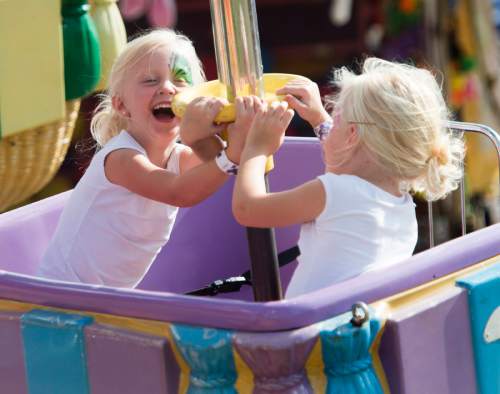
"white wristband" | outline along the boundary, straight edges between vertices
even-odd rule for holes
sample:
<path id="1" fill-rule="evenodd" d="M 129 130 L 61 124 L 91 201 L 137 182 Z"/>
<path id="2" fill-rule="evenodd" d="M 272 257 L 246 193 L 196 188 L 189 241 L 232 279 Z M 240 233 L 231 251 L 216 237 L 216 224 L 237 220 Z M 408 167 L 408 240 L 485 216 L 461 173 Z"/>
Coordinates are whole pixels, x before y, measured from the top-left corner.
<path id="1" fill-rule="evenodd" d="M 234 163 L 228 158 L 226 153 L 226 149 L 223 149 L 222 151 L 218 153 L 215 159 L 215 162 L 218 167 L 221 171 L 231 175 L 236 175 L 238 171 L 238 165 Z"/>
<path id="2" fill-rule="evenodd" d="M 320 140 L 324 140 L 330 132 L 332 127 L 333 127 L 333 120 L 331 119 L 327 119 L 321 123 L 317 126 L 313 128 L 313 130 L 315 134 Z"/>

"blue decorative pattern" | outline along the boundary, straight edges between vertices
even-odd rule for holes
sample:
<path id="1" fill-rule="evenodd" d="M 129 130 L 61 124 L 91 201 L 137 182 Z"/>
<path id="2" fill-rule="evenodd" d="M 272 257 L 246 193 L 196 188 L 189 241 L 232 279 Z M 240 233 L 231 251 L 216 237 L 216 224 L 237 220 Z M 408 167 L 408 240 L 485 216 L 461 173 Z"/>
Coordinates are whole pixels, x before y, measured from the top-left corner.
<path id="1" fill-rule="evenodd" d="M 478 391 L 482 394 L 496 394 L 500 393 L 500 339 L 489 342 L 486 341 L 484 335 L 485 329 L 489 319 L 493 313 L 500 305 L 500 263 L 456 281 L 458 285 L 468 290 L 468 294 L 471 329 L 477 380 L 478 382 Z"/>
<path id="2" fill-rule="evenodd" d="M 93 321 L 92 317 L 41 310 L 33 310 L 22 315 L 21 320 L 21 328 L 24 347 L 24 353 L 29 394 L 89 394 L 89 389 L 83 328 Z"/>
<path id="3" fill-rule="evenodd" d="M 325 366 L 324 371 L 327 378 L 326 394 L 342 394 L 355 393 L 373 394 L 384 393 L 373 368 L 371 356 L 369 350 L 379 330 L 381 325 L 379 320 L 373 319 L 365 323 L 359 328 L 354 326 L 350 323 L 351 313 L 341 315 L 322 324 L 320 333 L 323 361 Z"/>
<path id="4" fill-rule="evenodd" d="M 178 348 L 191 370 L 188 394 L 237 394 L 234 385 L 237 377 L 232 348 L 232 331 L 181 325 L 172 325 L 171 328 L 172 335 Z"/>

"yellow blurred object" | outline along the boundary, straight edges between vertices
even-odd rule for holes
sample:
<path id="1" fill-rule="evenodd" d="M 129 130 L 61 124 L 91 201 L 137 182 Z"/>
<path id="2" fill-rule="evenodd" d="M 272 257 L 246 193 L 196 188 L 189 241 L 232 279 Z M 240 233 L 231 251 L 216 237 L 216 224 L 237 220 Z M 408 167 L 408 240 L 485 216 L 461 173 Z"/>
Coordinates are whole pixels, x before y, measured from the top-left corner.
<path id="1" fill-rule="evenodd" d="M 114 61 L 127 43 L 127 38 L 124 23 L 119 10 L 116 4 L 117 0 L 91 0 L 90 14 L 93 20 L 97 30 L 99 38 L 101 53 L 101 78 L 95 90 L 103 90 L 107 88 L 107 84 L 110 71 Z"/>
<path id="2" fill-rule="evenodd" d="M 184 115 L 187 106 L 194 98 L 202 96 L 217 97 L 227 99 L 227 89 L 225 85 L 218 80 L 213 80 L 185 89 L 174 97 L 172 104 L 172 109 L 176 116 L 181 117 Z M 275 94 L 276 90 L 280 89 L 288 82 L 302 77 L 298 75 L 277 73 L 269 73 L 263 75 L 264 100 L 269 103 L 275 101 L 281 101 L 283 97 Z M 221 123 L 231 122 L 235 120 L 236 115 L 236 111 L 234 103 L 230 103 L 225 105 L 216 117 L 214 122 Z M 274 164 L 272 156 L 268 158 L 266 165 L 266 173 L 270 171 L 274 168 Z"/>
<path id="3" fill-rule="evenodd" d="M 24 130 L 64 119 L 65 103 L 62 30 L 61 23 L 60 0 L 0 0 L 0 138 L 8 136 Z"/>
<path id="4" fill-rule="evenodd" d="M 0 140 L 0 212 L 14 205 L 23 201 L 43 188 L 53 177 L 62 163 L 69 147 L 81 100 L 66 101 L 66 115 L 63 119 L 8 136 Z"/>
<path id="5" fill-rule="evenodd" d="M 227 99 L 227 90 L 225 85 L 218 80 L 213 80 L 185 89 L 174 97 L 172 104 L 172 109 L 176 116 L 181 117 L 184 115 L 187 106 L 194 98 L 202 96 L 217 97 Z M 284 98 L 275 94 L 276 90 L 282 88 L 285 84 L 294 79 L 303 78 L 302 76 L 292 74 L 271 73 L 263 75 L 264 99 L 266 102 L 279 101 Z M 229 103 L 223 107 L 215 119 L 216 123 L 223 123 L 235 121 L 236 112 L 234 103 Z"/>

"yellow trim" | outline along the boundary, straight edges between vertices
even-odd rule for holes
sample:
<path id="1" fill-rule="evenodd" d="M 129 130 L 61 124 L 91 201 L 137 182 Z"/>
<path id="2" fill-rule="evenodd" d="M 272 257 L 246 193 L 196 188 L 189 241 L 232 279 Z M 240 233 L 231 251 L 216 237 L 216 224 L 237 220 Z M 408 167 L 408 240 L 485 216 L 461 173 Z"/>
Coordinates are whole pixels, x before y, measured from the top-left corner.
<path id="1" fill-rule="evenodd" d="M 385 330 L 385 319 L 381 324 L 381 328 L 378 333 L 370 349 L 370 353 L 372 358 L 373 367 L 383 391 L 386 394 L 390 394 L 390 391 L 388 383 L 378 351 L 383 333 Z"/>
<path id="2" fill-rule="evenodd" d="M 250 393 L 253 391 L 254 383 L 254 376 L 252 371 L 234 348 L 233 344 L 233 354 L 237 375 L 237 379 L 235 383 L 235 388 L 237 393 Z"/>
<path id="3" fill-rule="evenodd" d="M 377 316 L 389 317 L 392 311 L 406 307 L 412 303 L 437 293 L 445 289 L 455 287 L 455 282 L 461 277 L 493 265 L 500 262 L 500 255 L 487 259 L 472 266 L 455 272 L 438 279 L 431 281 L 419 286 L 372 303 L 373 308 L 377 311 Z"/>
<path id="4" fill-rule="evenodd" d="M 138 319 L 84 311 L 50 307 L 40 305 L 0 299 L 0 310 L 5 311 L 9 311 L 23 313 L 27 312 L 33 309 L 37 309 L 79 314 L 93 317 L 96 323 L 112 325 L 118 328 L 124 328 L 146 334 L 162 337 L 166 337 L 166 329 L 168 331 L 169 323 L 151 320 Z"/>
<path id="5" fill-rule="evenodd" d="M 173 337 L 170 326 L 167 332 L 167 336 L 171 344 L 174 355 L 177 362 L 180 368 L 179 389 L 178 393 L 181 394 L 187 393 L 189 386 L 189 379 L 191 371 L 190 367 L 184 359 L 180 351 L 177 346 L 176 342 Z"/>
<path id="6" fill-rule="evenodd" d="M 314 393 L 321 393 L 325 392 L 326 388 L 327 379 L 324 373 L 324 365 L 322 357 L 321 346 L 321 341 L 320 334 L 318 331 L 317 340 L 306 362 L 305 369 L 310 383 Z"/>

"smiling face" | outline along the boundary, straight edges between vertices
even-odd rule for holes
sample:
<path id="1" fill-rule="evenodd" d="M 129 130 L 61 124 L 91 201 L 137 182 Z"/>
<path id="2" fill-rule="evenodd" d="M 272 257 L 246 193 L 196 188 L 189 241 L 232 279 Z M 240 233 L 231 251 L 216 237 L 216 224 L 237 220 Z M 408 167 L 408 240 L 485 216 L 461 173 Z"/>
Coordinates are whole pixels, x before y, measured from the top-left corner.
<path id="1" fill-rule="evenodd" d="M 161 139 L 167 142 L 172 140 L 177 135 L 179 122 L 171 110 L 172 97 L 185 87 L 190 85 L 192 80 L 189 66 L 187 61 L 181 61 L 182 57 L 178 56 L 172 56 L 172 52 L 161 46 L 150 54 L 145 56 L 132 67 L 127 73 L 122 89 L 113 99 L 114 108 L 127 120 L 127 130 L 143 144 Z"/>

